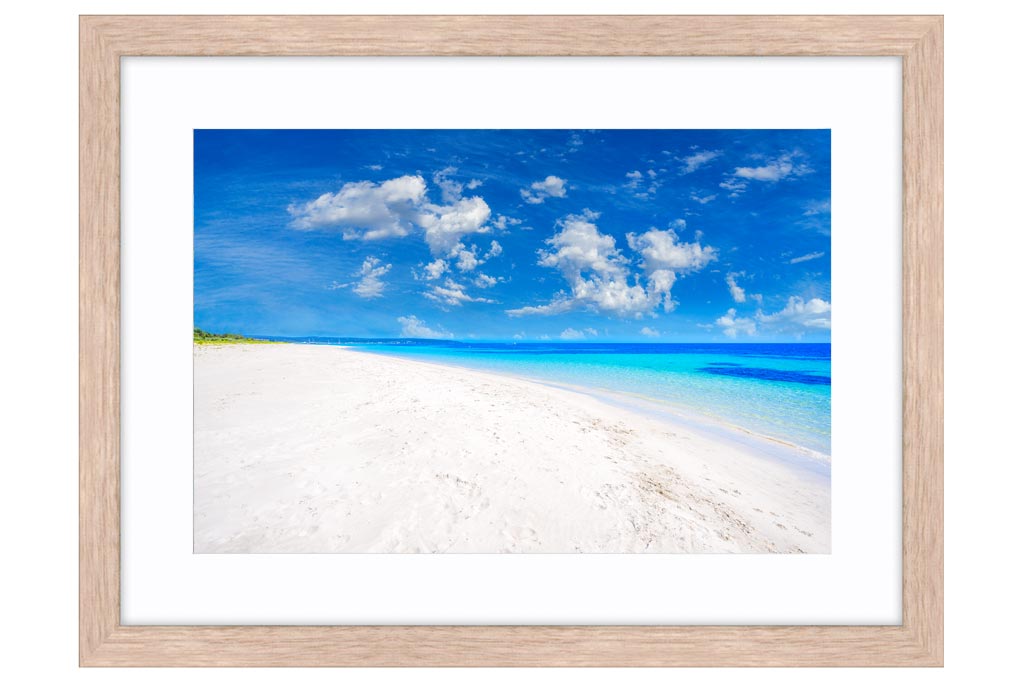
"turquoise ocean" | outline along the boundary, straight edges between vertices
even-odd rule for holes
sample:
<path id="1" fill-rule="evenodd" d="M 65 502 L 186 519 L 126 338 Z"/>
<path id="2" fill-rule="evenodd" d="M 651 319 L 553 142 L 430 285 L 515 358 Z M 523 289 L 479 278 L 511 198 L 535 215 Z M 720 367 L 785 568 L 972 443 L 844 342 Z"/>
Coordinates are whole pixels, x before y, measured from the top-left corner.
<path id="1" fill-rule="evenodd" d="M 826 456 L 830 455 L 831 399 L 831 344 L 740 344 L 608 343 L 507 343 L 390 339 L 371 340 L 311 337 L 286 339 L 292 342 L 342 345 L 369 352 L 520 376 L 539 381 L 649 401 L 699 418 L 722 423 L 809 449 Z"/>

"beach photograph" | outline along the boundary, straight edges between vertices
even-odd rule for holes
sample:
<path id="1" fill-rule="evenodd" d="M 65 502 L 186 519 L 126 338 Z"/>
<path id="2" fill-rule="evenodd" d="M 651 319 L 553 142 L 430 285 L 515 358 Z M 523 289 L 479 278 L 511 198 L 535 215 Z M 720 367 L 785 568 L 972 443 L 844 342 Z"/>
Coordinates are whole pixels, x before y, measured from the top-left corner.
<path id="1" fill-rule="evenodd" d="M 830 130 L 563 130 L 307 130 L 199 129 L 194 131 L 193 442 L 193 553 L 693 553 L 829 554 L 831 550 L 831 138 Z"/>

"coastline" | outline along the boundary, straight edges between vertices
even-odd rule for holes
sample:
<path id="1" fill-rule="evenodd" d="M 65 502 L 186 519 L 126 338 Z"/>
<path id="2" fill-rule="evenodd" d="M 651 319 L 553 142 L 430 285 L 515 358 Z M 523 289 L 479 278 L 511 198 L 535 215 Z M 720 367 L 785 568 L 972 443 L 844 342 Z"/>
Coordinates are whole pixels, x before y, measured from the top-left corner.
<path id="1" fill-rule="evenodd" d="M 607 397 L 589 388 L 562 386 L 523 377 L 327 345 L 194 346 L 195 388 L 194 552 L 830 552 L 830 465 L 786 444 L 734 429 L 731 437 L 630 404 L 629 395 Z"/>

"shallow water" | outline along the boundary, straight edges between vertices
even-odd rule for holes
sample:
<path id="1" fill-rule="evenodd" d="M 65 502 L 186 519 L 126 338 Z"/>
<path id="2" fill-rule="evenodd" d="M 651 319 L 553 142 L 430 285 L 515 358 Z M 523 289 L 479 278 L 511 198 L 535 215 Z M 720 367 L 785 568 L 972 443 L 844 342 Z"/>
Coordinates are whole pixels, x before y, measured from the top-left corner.
<path id="1" fill-rule="evenodd" d="M 825 454 L 830 454 L 831 394 L 831 344 L 520 343 L 460 342 L 445 341 L 303 338 L 290 341 L 351 346 L 359 350 L 513 374 L 536 379 L 640 396 L 678 406 L 682 409 Z"/>

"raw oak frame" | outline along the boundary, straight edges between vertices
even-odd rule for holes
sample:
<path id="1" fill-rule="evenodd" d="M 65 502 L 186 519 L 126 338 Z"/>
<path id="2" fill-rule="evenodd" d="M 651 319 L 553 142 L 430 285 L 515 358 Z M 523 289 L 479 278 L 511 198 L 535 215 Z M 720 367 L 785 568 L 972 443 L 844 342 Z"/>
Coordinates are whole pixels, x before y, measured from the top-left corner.
<path id="1" fill-rule="evenodd" d="M 80 16 L 80 665 L 85 666 L 595 666 L 942 666 L 943 653 L 943 19 L 936 16 Z M 900 56 L 903 62 L 903 618 L 900 626 L 127 626 L 120 624 L 120 60 L 124 56 L 229 56 L 485 56 Z"/>

